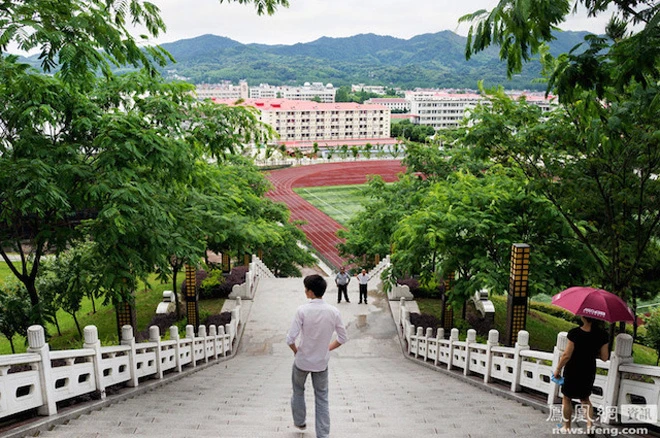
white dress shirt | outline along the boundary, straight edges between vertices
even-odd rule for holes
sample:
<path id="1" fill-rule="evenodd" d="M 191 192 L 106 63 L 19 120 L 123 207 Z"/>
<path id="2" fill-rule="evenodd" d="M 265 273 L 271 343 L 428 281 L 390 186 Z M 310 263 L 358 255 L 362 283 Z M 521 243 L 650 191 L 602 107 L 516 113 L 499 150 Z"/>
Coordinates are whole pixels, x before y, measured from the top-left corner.
<path id="1" fill-rule="evenodd" d="M 326 303 L 321 298 L 316 298 L 298 308 L 286 338 L 287 345 L 293 345 L 300 334 L 300 340 L 294 362 L 297 368 L 304 371 L 323 371 L 327 368 L 330 356 L 329 346 L 332 340 L 333 333 L 337 332 L 337 340 L 341 345 L 348 341 L 348 337 L 338 309 Z"/>

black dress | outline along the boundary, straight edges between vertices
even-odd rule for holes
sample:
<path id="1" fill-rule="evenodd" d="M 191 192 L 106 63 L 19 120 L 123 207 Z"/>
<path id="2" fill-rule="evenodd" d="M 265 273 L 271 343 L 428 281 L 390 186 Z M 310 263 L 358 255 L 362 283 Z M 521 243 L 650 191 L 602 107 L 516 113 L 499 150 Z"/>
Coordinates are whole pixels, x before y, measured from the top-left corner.
<path id="1" fill-rule="evenodd" d="M 606 332 L 602 330 L 592 328 L 590 332 L 584 331 L 580 327 L 576 327 L 568 332 L 568 339 L 574 343 L 574 349 L 571 357 L 565 366 L 563 376 L 565 380 L 562 386 L 562 393 L 567 396 L 573 399 L 586 399 L 591 395 L 596 373 L 596 360 L 603 345 L 608 343 L 608 336 Z"/>

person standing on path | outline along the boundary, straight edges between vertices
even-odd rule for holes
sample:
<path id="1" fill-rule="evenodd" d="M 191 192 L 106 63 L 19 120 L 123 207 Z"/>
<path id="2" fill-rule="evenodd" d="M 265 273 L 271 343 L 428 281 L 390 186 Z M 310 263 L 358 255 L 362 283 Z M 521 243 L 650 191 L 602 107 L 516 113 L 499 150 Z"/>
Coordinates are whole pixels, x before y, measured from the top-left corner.
<path id="1" fill-rule="evenodd" d="M 555 378 L 559 378 L 563 372 L 564 382 L 561 388 L 563 396 L 562 401 L 562 419 L 564 431 L 569 431 L 573 414 L 572 399 L 580 399 L 582 408 L 586 408 L 587 432 L 593 427 L 593 408 L 589 399 L 595 379 L 596 371 L 596 359 L 599 358 L 604 361 L 608 361 L 609 355 L 608 334 L 597 326 L 598 321 L 581 315 L 581 326 L 571 329 L 568 333 L 567 347 L 561 357 L 554 374 Z"/>
<path id="2" fill-rule="evenodd" d="M 367 291 L 368 281 L 370 280 L 370 276 L 367 274 L 365 269 L 362 269 L 361 273 L 357 275 L 357 277 L 359 284 L 359 304 L 361 304 L 363 300 L 366 305 L 367 303 Z"/>
<path id="3" fill-rule="evenodd" d="M 340 272 L 336 275 L 335 282 L 337 286 L 338 290 L 338 296 L 337 303 L 340 303 L 342 298 L 342 292 L 346 302 L 350 303 L 347 292 L 347 287 L 351 279 L 350 275 L 346 272 L 344 267 L 340 267 Z"/>
<path id="4" fill-rule="evenodd" d="M 315 406 L 316 434 L 317 438 L 329 438 L 330 426 L 328 391 L 328 364 L 330 356 L 330 352 L 348 341 L 348 337 L 338 309 L 324 302 L 323 297 L 327 287 L 326 281 L 319 275 L 314 274 L 304 278 L 305 295 L 310 301 L 298 308 L 286 338 L 287 343 L 295 355 L 292 373 L 293 394 L 291 400 L 291 404 L 294 426 L 301 430 L 306 430 L 306 407 L 304 393 L 307 376 L 311 373 L 315 397 Z M 335 331 L 337 335 L 336 340 L 331 340 Z M 296 346 L 296 340 L 300 335 L 300 342 Z"/>

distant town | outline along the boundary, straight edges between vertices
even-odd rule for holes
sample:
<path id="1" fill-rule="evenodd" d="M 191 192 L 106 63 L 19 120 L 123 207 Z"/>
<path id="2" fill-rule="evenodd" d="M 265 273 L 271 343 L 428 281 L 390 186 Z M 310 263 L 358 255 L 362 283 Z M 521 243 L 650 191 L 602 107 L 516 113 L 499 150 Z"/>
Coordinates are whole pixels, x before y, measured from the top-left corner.
<path id="1" fill-rule="evenodd" d="M 375 85 L 353 84 L 350 92 L 372 95 L 362 103 L 336 101 L 338 88 L 329 83 L 307 82 L 300 86 L 276 86 L 265 84 L 250 87 L 246 81 L 241 81 L 236 85 L 229 81 L 215 84 L 201 84 L 196 86 L 197 98 L 201 100 L 209 99 L 219 104 L 251 106 L 259 110 L 261 121 L 271 126 L 279 136 L 273 143 L 289 152 L 331 149 L 342 147 L 363 147 L 367 145 L 388 149 L 401 141 L 392 135 L 391 125 L 407 119 L 410 124 L 431 127 L 434 131 L 458 127 L 466 113 L 487 99 L 474 90 L 424 89 L 404 90 Z M 524 97 L 528 102 L 536 104 L 544 111 L 550 111 L 555 103 L 554 96 L 547 96 L 541 92 L 519 91 L 508 91 L 512 98 Z"/>

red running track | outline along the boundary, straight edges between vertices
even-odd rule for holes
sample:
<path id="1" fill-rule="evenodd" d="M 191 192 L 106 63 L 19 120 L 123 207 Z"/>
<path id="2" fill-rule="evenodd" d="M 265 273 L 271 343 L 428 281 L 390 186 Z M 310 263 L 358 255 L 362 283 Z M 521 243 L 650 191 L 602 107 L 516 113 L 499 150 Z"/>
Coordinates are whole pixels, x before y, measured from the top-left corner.
<path id="1" fill-rule="evenodd" d="M 301 220 L 306 223 L 301 228 L 317 251 L 336 268 L 343 265 L 345 261 L 338 255 L 337 244 L 343 241 L 336 236 L 337 231 L 343 228 L 340 224 L 316 208 L 296 194 L 292 189 L 300 187 L 326 186 L 360 184 L 366 183 L 368 175 L 381 175 L 386 182 L 392 182 L 398 180 L 398 174 L 404 172 L 405 168 L 399 160 L 385 160 L 381 161 L 361 161 L 333 163 L 328 163 L 296 167 L 272 171 L 267 176 L 275 188 L 266 194 L 275 201 L 286 203 L 291 212 L 291 220 Z"/>

